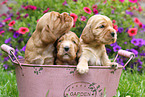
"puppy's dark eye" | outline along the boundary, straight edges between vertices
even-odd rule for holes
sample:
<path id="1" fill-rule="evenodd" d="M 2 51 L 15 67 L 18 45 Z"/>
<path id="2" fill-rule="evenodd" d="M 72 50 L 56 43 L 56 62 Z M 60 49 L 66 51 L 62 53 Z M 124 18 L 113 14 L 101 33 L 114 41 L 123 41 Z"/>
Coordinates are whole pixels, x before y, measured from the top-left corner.
<path id="1" fill-rule="evenodd" d="M 59 42 L 63 41 L 61 40 L 57 41 Z"/>
<path id="2" fill-rule="evenodd" d="M 77 44 L 75 43 L 77 42 L 73 41 L 74 44 Z"/>
<path id="3" fill-rule="evenodd" d="M 102 25 L 101 24 L 100 28 L 104 28 L 106 26 Z"/>

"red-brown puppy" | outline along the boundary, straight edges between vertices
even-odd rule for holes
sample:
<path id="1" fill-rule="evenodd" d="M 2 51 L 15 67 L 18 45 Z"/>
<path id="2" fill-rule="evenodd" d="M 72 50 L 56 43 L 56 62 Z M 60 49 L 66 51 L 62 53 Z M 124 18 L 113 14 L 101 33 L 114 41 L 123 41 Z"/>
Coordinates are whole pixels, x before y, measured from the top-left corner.
<path id="1" fill-rule="evenodd" d="M 70 31 L 67 33 L 66 33 L 58 40 L 57 44 L 56 48 L 57 46 L 57 55 L 56 64 L 59 65 L 76 65 L 77 63 L 77 61 L 81 52 L 80 46 L 79 43 L 79 39 L 75 33 Z"/>

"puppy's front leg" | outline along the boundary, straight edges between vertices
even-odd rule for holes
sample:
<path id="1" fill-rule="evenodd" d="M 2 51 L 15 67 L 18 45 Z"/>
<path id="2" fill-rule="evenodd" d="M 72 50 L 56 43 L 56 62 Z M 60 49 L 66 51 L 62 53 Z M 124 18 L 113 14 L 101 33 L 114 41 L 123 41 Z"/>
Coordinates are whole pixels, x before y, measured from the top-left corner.
<path id="1" fill-rule="evenodd" d="M 86 57 L 82 55 L 79 60 L 79 62 L 77 66 L 77 71 L 81 74 L 87 73 L 89 70 L 88 66 L 88 62 L 87 57 Z"/>
<path id="2" fill-rule="evenodd" d="M 113 62 L 110 61 L 106 52 L 105 51 L 102 55 L 101 61 L 102 59 L 102 65 L 105 66 L 110 66 L 114 68 L 117 68 L 118 64 L 119 63 Z"/>

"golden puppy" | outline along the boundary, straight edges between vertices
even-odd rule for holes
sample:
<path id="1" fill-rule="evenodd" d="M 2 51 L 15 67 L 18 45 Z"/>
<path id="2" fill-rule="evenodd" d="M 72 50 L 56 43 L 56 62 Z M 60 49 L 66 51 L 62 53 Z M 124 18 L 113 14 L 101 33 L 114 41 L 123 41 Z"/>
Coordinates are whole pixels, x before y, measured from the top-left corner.
<path id="1" fill-rule="evenodd" d="M 67 33 L 66 33 L 58 40 L 57 44 L 56 48 L 57 46 L 57 55 L 56 64 L 59 65 L 77 65 L 77 63 L 79 56 L 81 52 L 80 46 L 79 43 L 79 39 L 75 33 L 70 31 Z"/>
<path id="2" fill-rule="evenodd" d="M 99 65 L 108 66 L 117 65 L 117 63 L 111 63 L 107 55 L 105 46 L 106 44 L 110 44 L 115 42 L 117 38 L 117 35 L 115 29 L 113 28 L 111 20 L 106 16 L 102 15 L 94 15 L 89 19 L 85 28 L 84 29 L 80 38 L 80 42 L 82 49 L 82 53 L 80 58 L 77 67 L 78 72 L 82 74 L 88 72 L 88 65 Z"/>
<path id="3" fill-rule="evenodd" d="M 41 64 L 53 65 L 54 63 L 54 59 L 53 55 L 54 47 L 53 45 L 58 38 L 63 34 L 67 32 L 71 29 L 73 25 L 73 21 L 72 17 L 68 15 L 68 14 L 64 12 L 65 13 L 60 14 L 57 12 L 52 11 L 52 12 L 47 13 L 42 16 L 39 20 L 37 24 L 36 29 L 32 35 L 27 43 L 25 53 L 25 63 L 36 64 Z"/>

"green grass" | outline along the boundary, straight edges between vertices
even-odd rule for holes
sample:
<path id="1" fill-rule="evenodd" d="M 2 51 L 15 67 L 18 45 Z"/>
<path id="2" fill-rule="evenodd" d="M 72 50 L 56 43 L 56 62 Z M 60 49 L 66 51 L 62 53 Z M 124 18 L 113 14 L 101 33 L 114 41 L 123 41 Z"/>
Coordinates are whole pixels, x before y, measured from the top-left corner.
<path id="1" fill-rule="evenodd" d="M 128 69 L 128 71 L 124 71 L 124 69 L 120 78 L 119 88 L 118 86 L 118 88 L 116 97 L 124 97 L 128 96 L 133 97 L 145 97 L 145 74 L 139 74 L 139 73 L 134 71 L 134 72 L 131 73 Z M 0 66 L 0 97 L 18 97 L 18 92 L 17 88 L 16 79 L 14 72 L 8 72 L 4 71 Z"/>
<path id="2" fill-rule="evenodd" d="M 136 71 L 132 72 L 132 73 L 129 71 L 123 71 L 123 72 L 120 79 L 119 86 L 118 90 L 120 90 L 117 92 L 120 92 L 120 97 L 125 97 L 129 95 L 132 97 L 145 97 L 145 76 L 144 72 L 143 74 L 141 74 Z"/>
<path id="3" fill-rule="evenodd" d="M 16 77 L 14 73 L 12 72 L 7 72 L 2 69 L 0 65 L 0 97 L 18 97 L 18 93 L 16 81 Z"/>

